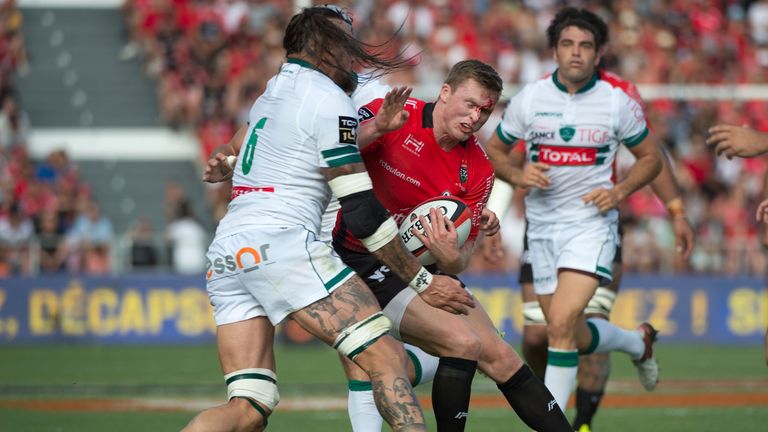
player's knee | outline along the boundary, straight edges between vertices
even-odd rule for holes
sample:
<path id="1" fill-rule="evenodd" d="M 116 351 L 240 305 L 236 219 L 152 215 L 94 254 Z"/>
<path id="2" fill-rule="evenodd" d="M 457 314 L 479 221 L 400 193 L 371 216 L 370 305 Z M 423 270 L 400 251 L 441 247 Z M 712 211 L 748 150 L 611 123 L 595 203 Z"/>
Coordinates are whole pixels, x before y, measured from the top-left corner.
<path id="1" fill-rule="evenodd" d="M 341 354 L 352 360 L 365 351 L 382 337 L 390 332 L 392 322 L 381 312 L 377 312 L 369 317 L 355 323 L 340 332 L 335 341 L 333 347 Z"/>
<path id="2" fill-rule="evenodd" d="M 467 328 L 463 331 L 457 332 L 451 339 L 452 350 L 456 351 L 448 355 L 467 359 L 479 359 L 482 349 L 482 344 L 480 338 L 473 332 Z"/>
<path id="3" fill-rule="evenodd" d="M 276 375 L 272 370 L 261 368 L 240 369 L 224 376 L 227 384 L 228 399 L 231 404 L 235 404 L 239 409 L 248 414 L 241 417 L 243 424 L 241 430 L 254 431 L 263 430 L 267 424 L 267 419 L 279 402 L 280 396 L 277 387 Z"/>
<path id="4" fill-rule="evenodd" d="M 548 339 L 557 339 L 572 338 L 574 333 L 574 328 L 575 322 L 567 317 L 551 317 L 551 318 L 547 326 L 547 333 Z"/>
<path id="5" fill-rule="evenodd" d="M 259 432 L 265 430 L 268 422 L 267 418 L 271 411 L 267 411 L 264 406 L 259 405 L 260 409 L 255 411 L 254 406 L 259 404 L 245 397 L 235 397 L 229 400 L 228 405 L 234 409 L 235 414 L 231 414 L 236 417 L 236 421 L 233 426 L 233 430 L 245 432 Z M 215 425 L 207 425 L 207 427 L 199 430 L 210 430 Z"/>
<path id="6" fill-rule="evenodd" d="M 518 370 L 523 363 L 519 356 L 510 345 L 500 339 L 493 347 L 483 347 L 482 359 L 484 364 L 483 368 L 487 375 L 496 380 L 506 381 L 508 377 L 509 372 Z"/>

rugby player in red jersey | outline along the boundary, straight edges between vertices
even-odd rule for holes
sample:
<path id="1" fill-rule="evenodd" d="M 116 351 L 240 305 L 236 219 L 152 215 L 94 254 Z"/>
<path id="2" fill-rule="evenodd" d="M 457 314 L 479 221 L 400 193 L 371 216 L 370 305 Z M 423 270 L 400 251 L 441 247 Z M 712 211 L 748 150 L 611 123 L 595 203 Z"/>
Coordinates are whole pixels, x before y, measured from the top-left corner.
<path id="1" fill-rule="evenodd" d="M 470 207 L 472 214 L 472 230 L 464 246 L 458 247 L 456 230 L 452 222 L 433 209 L 430 214 L 430 224 L 424 221 L 425 235 L 414 233 L 428 248 L 437 261 L 435 271 L 456 275 L 467 267 L 478 234 L 482 230 L 497 231 L 498 222 L 494 214 L 484 210 L 494 179 L 493 168 L 474 135 L 488 119 L 501 93 L 502 81 L 490 66 L 475 60 L 458 62 L 451 70 L 434 104 L 408 98 L 411 90 L 401 87 L 362 107 L 358 112 L 360 123 L 358 142 L 377 197 L 399 223 L 421 201 L 441 195 L 458 197 Z M 345 262 L 363 277 L 394 324 L 393 334 L 441 358 L 434 380 L 432 398 L 439 431 L 463 430 L 468 413 L 472 378 L 477 368 L 495 381 L 501 391 L 523 421 L 537 431 L 568 431 L 570 426 L 548 390 L 523 362 L 513 348 L 499 337 L 487 313 L 479 304 L 466 315 L 452 314 L 429 306 L 399 278 L 367 251 L 347 229 L 343 219 L 339 218 L 334 234 L 334 247 Z M 360 372 L 348 361 L 347 372 L 350 379 Z"/>

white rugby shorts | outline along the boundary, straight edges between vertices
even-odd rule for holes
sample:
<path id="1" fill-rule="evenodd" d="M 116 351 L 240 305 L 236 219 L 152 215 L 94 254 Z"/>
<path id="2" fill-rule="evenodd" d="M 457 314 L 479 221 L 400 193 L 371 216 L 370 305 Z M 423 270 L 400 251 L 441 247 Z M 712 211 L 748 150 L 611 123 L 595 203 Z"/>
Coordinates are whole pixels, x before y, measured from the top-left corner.
<path id="1" fill-rule="evenodd" d="M 276 326 L 289 315 L 327 296 L 354 275 L 353 270 L 345 265 L 329 244 L 318 239 L 316 235 L 302 226 L 283 227 L 273 226 L 248 226 L 244 230 L 217 236 L 213 241 L 207 253 L 207 290 L 214 309 L 214 317 L 217 325 L 232 323 L 260 316 L 266 316 Z"/>
<path id="2" fill-rule="evenodd" d="M 534 290 L 537 295 L 553 294 L 557 288 L 558 269 L 571 269 L 593 274 L 597 276 L 601 285 L 605 285 L 612 280 L 611 265 L 619 242 L 618 223 L 602 217 L 596 217 L 584 221 L 565 223 L 534 223 L 529 221 L 528 232 L 529 252 L 532 266 L 534 282 Z"/>

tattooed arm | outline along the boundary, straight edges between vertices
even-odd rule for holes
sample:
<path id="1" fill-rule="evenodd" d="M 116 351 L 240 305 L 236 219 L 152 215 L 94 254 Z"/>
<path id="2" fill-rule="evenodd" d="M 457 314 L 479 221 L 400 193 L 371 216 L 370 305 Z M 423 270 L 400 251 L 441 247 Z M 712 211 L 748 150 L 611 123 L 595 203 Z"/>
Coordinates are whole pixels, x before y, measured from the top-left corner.
<path id="1" fill-rule="evenodd" d="M 446 276 L 434 275 L 428 287 L 419 294 L 424 301 L 434 307 L 440 308 L 452 313 L 467 314 L 469 307 L 474 307 L 474 300 L 460 285 L 457 281 Z M 411 281 L 422 273 L 423 268 L 416 258 L 406 249 L 399 236 L 395 236 L 386 244 L 371 253 L 379 260 L 393 271 L 403 281 Z M 326 180 L 330 181 L 340 176 L 365 172 L 365 166 L 361 163 L 354 163 L 325 169 Z M 342 212 L 346 211 L 342 205 Z"/>

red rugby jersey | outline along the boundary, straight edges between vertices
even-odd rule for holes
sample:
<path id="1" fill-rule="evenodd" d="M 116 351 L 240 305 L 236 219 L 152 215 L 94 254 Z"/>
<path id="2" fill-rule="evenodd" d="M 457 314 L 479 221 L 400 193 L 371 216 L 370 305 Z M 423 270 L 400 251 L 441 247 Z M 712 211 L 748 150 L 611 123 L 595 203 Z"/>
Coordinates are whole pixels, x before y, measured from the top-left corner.
<path id="1" fill-rule="evenodd" d="M 376 196 L 393 217 L 399 226 L 412 209 L 425 200 L 441 195 L 457 197 L 468 205 L 472 213 L 472 226 L 469 239 L 477 238 L 481 213 L 487 202 L 494 180 L 493 166 L 475 136 L 447 151 L 439 146 L 434 135 L 432 116 L 435 104 L 411 98 L 405 103 L 405 108 L 410 114 L 406 124 L 398 130 L 387 133 L 371 143 L 360 152 L 373 183 L 373 189 Z M 368 250 L 344 227 L 343 221 L 338 217 L 333 239 L 348 249 L 364 252 Z M 384 99 L 376 99 L 358 110 L 361 125 L 374 119 Z"/>

